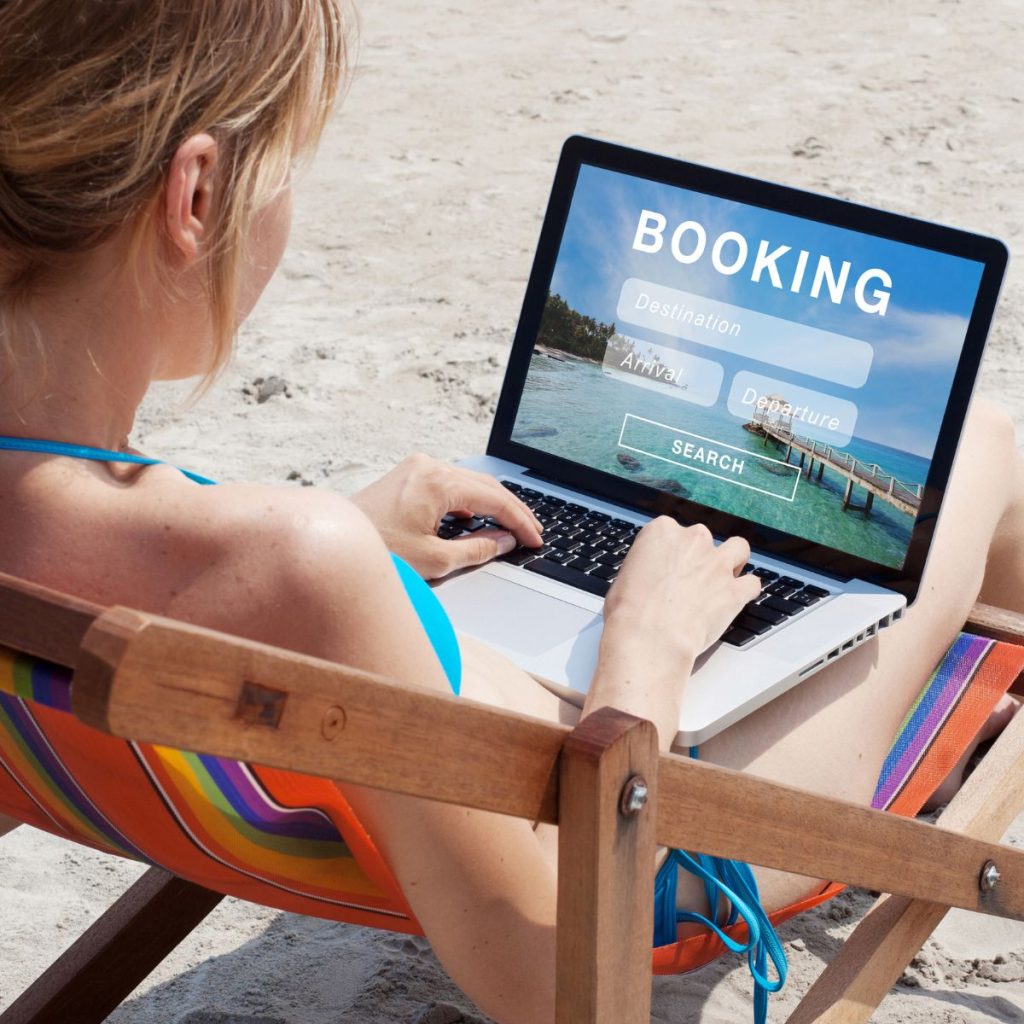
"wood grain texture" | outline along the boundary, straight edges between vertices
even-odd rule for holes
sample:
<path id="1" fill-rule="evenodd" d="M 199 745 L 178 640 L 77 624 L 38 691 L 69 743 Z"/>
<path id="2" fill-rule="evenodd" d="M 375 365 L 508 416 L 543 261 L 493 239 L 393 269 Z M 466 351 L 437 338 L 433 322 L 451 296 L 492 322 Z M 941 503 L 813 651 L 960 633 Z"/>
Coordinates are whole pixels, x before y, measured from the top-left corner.
<path id="1" fill-rule="evenodd" d="M 221 900 L 223 896 L 184 881 L 155 868 L 149 870 L 56 960 L 47 971 L 0 1015 L 1 1024 L 100 1024 Z"/>
<path id="2" fill-rule="evenodd" d="M 94 620 L 103 610 L 100 606 L 0 573 L 0 645 L 68 667 L 74 666 L 81 641 Z"/>
<path id="3" fill-rule="evenodd" d="M 946 829 L 786 786 L 765 782 L 747 774 L 668 755 L 662 756 L 657 836 L 659 844 L 681 847 L 810 876 L 1017 919 L 1024 919 L 1024 852 L 967 837 Z M 990 858 L 999 862 L 1007 883 L 986 896 L 978 890 L 977 881 L 982 867 Z"/>
<path id="4" fill-rule="evenodd" d="M 1010 643 L 1024 646 L 1024 614 L 977 602 L 974 606 L 967 622 L 964 627 L 964 631 Z"/>
<path id="5" fill-rule="evenodd" d="M 949 910 L 943 904 L 897 896 L 882 897 L 853 932 L 789 1018 L 789 1024 L 863 1024 L 901 976 L 906 967 Z M 941 827 L 992 841 L 1001 837 L 1024 805 L 1024 714 L 1014 718 L 938 820 Z M 1006 885 L 1005 876 L 998 886 Z M 1002 870 L 999 858 L 995 864 Z"/>
<path id="6" fill-rule="evenodd" d="M 649 1024 L 651 997 L 650 948 L 653 925 L 656 783 L 658 759 L 657 733 L 652 723 L 605 707 L 584 719 L 565 741 L 561 763 L 559 849 L 556 1024 Z M 643 778 L 648 788 L 647 804 L 635 814 L 625 813 L 620 806 L 624 788 L 633 777 Z"/>
<path id="7" fill-rule="evenodd" d="M 73 688 L 73 707 L 83 721 L 122 736 L 444 801 L 549 822 L 557 820 L 557 762 L 569 728 L 430 691 L 403 686 L 359 670 L 127 610 L 114 609 L 99 618 L 85 639 Z M 267 724 L 252 701 L 266 692 L 277 693 L 272 724 Z"/>
<path id="8" fill-rule="evenodd" d="M 517 816 L 533 821 L 558 822 L 557 762 L 568 728 L 394 683 L 345 667 L 152 616 L 115 609 L 98 618 L 85 640 L 73 693 L 75 710 L 86 720 L 124 736 Z M 658 843 L 990 913 L 1024 919 L 1024 854 L 920 823 L 674 755 L 662 755 L 657 835 Z M 977 892 L 976 879 L 983 863 L 998 857 L 1008 884 L 987 897 Z M 275 692 L 274 723 L 268 725 L 246 704 L 252 693 Z"/>

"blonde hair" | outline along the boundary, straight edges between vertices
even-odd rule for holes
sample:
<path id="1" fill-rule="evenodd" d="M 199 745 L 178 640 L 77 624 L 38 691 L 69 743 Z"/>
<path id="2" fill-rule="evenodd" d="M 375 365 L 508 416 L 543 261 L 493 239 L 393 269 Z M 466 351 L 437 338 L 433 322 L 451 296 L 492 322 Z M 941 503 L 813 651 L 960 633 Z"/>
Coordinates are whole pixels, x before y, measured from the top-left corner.
<path id="1" fill-rule="evenodd" d="M 219 213 L 207 254 L 207 287 L 217 340 L 208 379 L 227 361 L 235 331 L 239 262 L 253 216 L 285 180 L 292 157 L 318 140 L 339 88 L 347 54 L 341 0 L 75 0 L 5 0 L 0 6 L 0 351 L 13 368 L 18 310 L 50 274 L 64 268 L 127 225 L 134 225 L 132 252 L 137 255 L 146 231 L 162 228 L 157 208 L 170 162 L 181 142 L 197 132 L 209 132 L 219 143 Z M 32 324 L 21 323 L 22 332 L 33 336 Z"/>

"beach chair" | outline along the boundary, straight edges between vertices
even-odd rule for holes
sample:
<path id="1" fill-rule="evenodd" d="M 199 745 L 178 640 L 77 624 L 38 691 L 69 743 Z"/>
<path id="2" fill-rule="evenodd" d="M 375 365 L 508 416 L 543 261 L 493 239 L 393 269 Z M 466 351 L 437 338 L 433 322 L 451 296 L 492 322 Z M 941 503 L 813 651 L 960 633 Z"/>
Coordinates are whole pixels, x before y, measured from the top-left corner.
<path id="1" fill-rule="evenodd" d="M 995 844 L 1024 802 L 1024 715 L 1017 715 L 935 825 L 811 794 L 683 757 L 659 754 L 653 724 L 606 708 L 573 729 L 411 688 L 357 670 L 133 610 L 100 607 L 0 574 L 0 645 L 20 653 L 11 689 L 30 704 L 73 670 L 72 713 L 86 727 L 114 735 L 560 825 L 557 966 L 557 1024 L 648 1024 L 650 1013 L 653 864 L 656 843 L 846 882 L 885 893 L 789 1019 L 794 1023 L 866 1020 L 950 906 L 1024 920 L 1024 852 Z M 0 1016 L 0 1024 L 102 1021 L 222 897 L 153 867 Z M 978 606 L 968 626 L 975 632 L 1008 643 L 1024 643 L 1024 617 Z M 1024 667 L 1024 650 L 1000 646 L 1003 690 Z"/>

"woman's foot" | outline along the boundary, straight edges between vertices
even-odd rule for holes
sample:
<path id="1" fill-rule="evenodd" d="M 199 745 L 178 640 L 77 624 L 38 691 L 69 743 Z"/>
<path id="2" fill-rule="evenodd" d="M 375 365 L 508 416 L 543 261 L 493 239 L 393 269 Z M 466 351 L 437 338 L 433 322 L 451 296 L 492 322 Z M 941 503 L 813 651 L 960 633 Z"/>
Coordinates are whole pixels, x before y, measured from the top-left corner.
<path id="1" fill-rule="evenodd" d="M 1007 694 L 1002 697 L 970 746 L 945 780 L 923 807 L 922 811 L 931 811 L 950 802 L 962 786 L 972 760 L 982 744 L 997 737 L 1006 727 L 1022 705 L 1022 701 L 1014 696 Z"/>

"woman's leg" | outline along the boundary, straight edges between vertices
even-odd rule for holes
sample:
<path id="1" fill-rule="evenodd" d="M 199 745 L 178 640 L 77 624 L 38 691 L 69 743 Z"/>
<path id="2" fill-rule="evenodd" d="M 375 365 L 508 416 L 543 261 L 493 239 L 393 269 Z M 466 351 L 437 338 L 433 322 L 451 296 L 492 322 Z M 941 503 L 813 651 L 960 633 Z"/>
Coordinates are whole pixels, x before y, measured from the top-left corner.
<path id="1" fill-rule="evenodd" d="M 912 700 L 962 626 L 979 593 L 1005 607 L 1024 607 L 1024 468 L 1015 447 L 1013 427 L 1006 415 L 984 402 L 975 402 L 965 432 L 918 599 L 899 623 L 700 747 L 701 759 L 821 793 L 869 804 L 883 760 Z M 464 639 L 466 695 L 567 724 L 574 724 L 579 712 L 537 686 L 525 686 L 522 672 L 482 645 Z M 773 910 L 817 890 L 821 882 L 757 868 L 764 905 Z M 702 886 L 685 873 L 679 880 L 679 906 L 707 911 Z M 558 850 L 555 829 L 538 828 L 538 839 L 553 864 Z"/>
<path id="2" fill-rule="evenodd" d="M 701 747 L 701 758 L 785 783 L 866 804 L 870 802 L 884 758 L 910 704 L 962 626 L 980 593 L 1006 607 L 1024 607 L 1024 555 L 1019 545 L 1024 535 L 1024 472 L 1008 416 L 986 403 L 975 402 L 966 426 L 918 598 L 901 622 Z M 773 909 L 816 889 L 817 883 L 759 869 L 765 905 Z"/>

